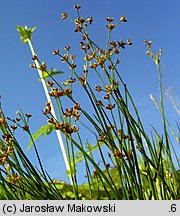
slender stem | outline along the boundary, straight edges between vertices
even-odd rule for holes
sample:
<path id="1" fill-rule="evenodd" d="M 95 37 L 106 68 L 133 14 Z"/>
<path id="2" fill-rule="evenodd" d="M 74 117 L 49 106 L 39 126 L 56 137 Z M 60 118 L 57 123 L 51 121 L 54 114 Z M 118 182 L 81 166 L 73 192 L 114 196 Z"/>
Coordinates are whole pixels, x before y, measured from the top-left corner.
<path id="1" fill-rule="evenodd" d="M 108 31 L 107 43 L 106 43 L 105 56 L 106 56 L 109 44 L 110 40 L 111 32 L 111 30 Z"/>
<path id="2" fill-rule="evenodd" d="M 68 170 L 70 170 L 70 168 L 66 153 L 64 145 L 60 131 L 61 130 L 56 130 L 56 132 L 59 143 L 63 156 L 67 171 Z M 45 81 L 42 75 L 42 71 L 38 69 L 37 69 L 38 73 L 42 83 L 46 97 L 48 102 L 50 102 L 52 105 L 52 102 L 48 92 L 48 89 Z M 27 41 L 29 45 L 32 55 L 33 57 L 35 54 L 35 53 L 31 40 L 27 39 Z M 51 107 L 51 112 L 55 119 L 57 119 L 55 111 L 53 105 Z M 34 60 L 35 63 L 37 67 L 38 68 L 39 68 L 39 62 L 36 60 Z M 72 185 L 72 180 L 70 177 L 70 179 Z"/>
<path id="3" fill-rule="evenodd" d="M 169 141 L 167 131 L 166 121 L 165 114 L 164 106 L 163 95 L 163 87 L 161 73 L 160 63 L 157 64 L 158 70 L 158 75 L 160 90 L 160 102 L 161 108 L 162 118 L 164 130 L 164 133 L 166 145 L 168 155 L 170 160 L 172 160 L 171 154 L 170 151 Z"/>

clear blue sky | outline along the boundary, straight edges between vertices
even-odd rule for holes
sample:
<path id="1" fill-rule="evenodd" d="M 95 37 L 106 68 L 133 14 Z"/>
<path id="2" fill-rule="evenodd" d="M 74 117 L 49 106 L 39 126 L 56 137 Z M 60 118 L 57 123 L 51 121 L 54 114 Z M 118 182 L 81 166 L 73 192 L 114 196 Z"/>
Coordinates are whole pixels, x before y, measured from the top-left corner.
<path id="1" fill-rule="evenodd" d="M 21 44 L 16 28 L 17 25 L 27 25 L 28 27 L 37 26 L 32 39 L 36 50 L 41 60 L 46 62 L 49 67 L 53 66 L 61 70 L 65 70 L 65 66 L 60 63 L 57 58 L 52 55 L 52 51 L 57 48 L 61 49 L 68 44 L 72 44 L 72 49 L 76 54 L 79 46 L 80 36 L 74 33 L 74 26 L 70 23 L 61 21 L 60 14 L 65 11 L 73 18 L 75 18 L 74 4 L 79 3 L 82 7 L 81 12 L 83 16 L 87 17 L 92 16 L 94 20 L 91 32 L 94 39 L 101 45 L 106 41 L 106 22 L 105 18 L 108 16 L 113 17 L 118 20 L 120 16 L 124 15 L 128 18 L 128 23 L 123 23 L 113 34 L 114 40 L 125 39 L 131 39 L 134 44 L 121 52 L 121 60 L 120 71 L 134 98 L 145 126 L 150 130 L 150 124 L 161 130 L 161 119 L 159 114 L 149 97 L 150 92 L 157 100 L 159 91 L 156 67 L 149 57 L 145 55 L 146 48 L 143 46 L 144 39 L 152 40 L 154 48 L 163 48 L 162 65 L 162 71 L 165 89 L 172 87 L 174 91 L 174 96 L 177 104 L 180 104 L 179 94 L 180 90 L 180 62 L 179 58 L 180 54 L 180 12 L 179 14 L 180 2 L 177 0 L 138 0 L 134 1 L 130 0 L 93 0 L 89 1 L 59 0 L 33 0 L 29 1 L 25 0 L 12 1 L 9 0 L 5 1 L 1 1 L 0 14 L 0 25 L 1 29 L 0 40 L 1 57 L 0 62 L 1 77 L 0 82 L 0 94 L 2 97 L 2 104 L 6 114 L 11 117 L 15 116 L 15 112 L 21 107 L 24 112 L 32 113 L 31 127 L 33 133 L 41 126 L 46 124 L 46 118 L 40 113 L 44 107 L 46 100 L 41 84 L 38 80 L 38 75 L 35 70 L 28 68 L 32 62 L 31 55 L 27 44 Z M 65 166 L 63 162 L 58 143 L 54 133 L 46 139 L 40 138 L 37 144 L 44 165 L 52 178 L 67 179 L 65 172 Z M 175 121 L 180 121 L 178 116 L 166 98 L 166 112 L 169 120 L 174 125 Z M 19 139 L 23 148 L 26 149 L 28 143 L 28 139 L 20 134 Z M 35 162 L 33 150 L 27 153 L 34 163 Z"/>

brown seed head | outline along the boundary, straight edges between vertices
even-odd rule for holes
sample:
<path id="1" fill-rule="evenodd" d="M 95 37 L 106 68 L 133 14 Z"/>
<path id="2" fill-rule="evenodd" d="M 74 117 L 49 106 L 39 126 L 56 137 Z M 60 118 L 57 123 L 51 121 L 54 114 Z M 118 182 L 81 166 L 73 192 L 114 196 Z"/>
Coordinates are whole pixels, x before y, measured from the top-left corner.
<path id="1" fill-rule="evenodd" d="M 110 41 L 110 46 L 114 48 L 118 47 L 117 46 L 117 45 L 116 41 Z"/>
<path id="2" fill-rule="evenodd" d="M 119 150 L 117 148 L 113 154 L 114 157 L 117 157 L 121 159 L 126 156 L 124 155 L 126 154 L 124 154 Z"/>
<path id="3" fill-rule="evenodd" d="M 22 119 L 17 118 L 16 117 L 15 122 L 18 122 Z"/>
<path id="4" fill-rule="evenodd" d="M 112 64 L 108 66 L 110 70 L 114 70 L 115 68 L 114 64 Z"/>
<path id="5" fill-rule="evenodd" d="M 18 111 L 15 112 L 17 113 L 15 114 L 20 115 L 20 112 Z"/>
<path id="6" fill-rule="evenodd" d="M 16 130 L 17 129 L 17 125 L 14 125 L 10 126 L 12 130 Z"/>
<path id="7" fill-rule="evenodd" d="M 113 30 L 115 26 L 113 25 L 115 24 L 107 24 L 106 26 L 109 30 Z"/>
<path id="8" fill-rule="evenodd" d="M 3 165 L 4 165 L 7 159 L 7 157 L 0 157 L 0 164 Z"/>
<path id="9" fill-rule="evenodd" d="M 76 65 L 74 64 L 72 64 L 68 67 L 72 70 L 76 68 Z"/>
<path id="10" fill-rule="evenodd" d="M 110 94 L 106 94 L 104 97 L 105 100 L 109 100 L 110 98 Z"/>
<path id="11" fill-rule="evenodd" d="M 126 41 L 127 45 L 132 45 L 132 41 L 129 39 Z"/>
<path id="12" fill-rule="evenodd" d="M 71 85 L 73 83 L 77 80 L 76 79 L 71 77 L 68 81 Z"/>
<path id="13" fill-rule="evenodd" d="M 101 100 L 98 100 L 96 104 L 98 106 L 103 106 L 103 104 Z"/>
<path id="14" fill-rule="evenodd" d="M 50 124 L 54 124 L 55 122 L 53 118 L 50 118 L 50 120 L 49 118 L 47 122 Z"/>
<path id="15" fill-rule="evenodd" d="M 61 61 L 64 62 L 68 62 L 68 55 L 66 54 L 65 53 L 63 57 L 61 57 Z"/>
<path id="16" fill-rule="evenodd" d="M 76 57 L 76 55 L 70 55 L 71 62 L 72 61 L 74 61 Z"/>
<path id="17" fill-rule="evenodd" d="M 82 27 L 82 24 L 86 21 L 80 17 L 78 19 L 74 20 L 74 22 L 77 26 Z"/>
<path id="18" fill-rule="evenodd" d="M 118 48 L 114 48 L 113 52 L 116 54 L 119 54 L 120 52 Z"/>
<path id="19" fill-rule="evenodd" d="M 83 27 L 77 26 L 76 27 L 74 31 L 75 32 L 81 32 L 82 28 Z"/>
<path id="20" fill-rule="evenodd" d="M 53 55 L 59 55 L 59 49 L 53 51 Z"/>
<path id="21" fill-rule="evenodd" d="M 29 130 L 29 125 L 25 124 L 26 125 L 22 126 L 22 130 L 28 132 Z"/>
<path id="22" fill-rule="evenodd" d="M 106 20 L 109 22 L 111 22 L 115 19 L 113 18 L 107 17 Z"/>
<path id="23" fill-rule="evenodd" d="M 62 124 L 60 122 L 56 122 L 54 126 L 54 129 L 58 130 L 62 128 Z"/>
<path id="24" fill-rule="evenodd" d="M 120 19 L 120 21 L 125 22 L 127 22 L 127 20 L 125 16 L 121 16 Z"/>
<path id="25" fill-rule="evenodd" d="M 92 24 L 93 20 L 92 16 L 91 18 L 90 16 L 87 20 L 88 23 L 91 24 Z"/>
<path id="26" fill-rule="evenodd" d="M 78 121 L 80 116 L 80 114 L 77 110 L 75 111 L 77 112 L 73 113 L 73 117 L 75 117 L 76 121 Z"/>
<path id="27" fill-rule="evenodd" d="M 51 111 L 51 106 L 46 106 L 44 109 L 43 113 L 44 115 L 48 115 Z"/>
<path id="28" fill-rule="evenodd" d="M 104 142 L 106 140 L 106 136 L 104 132 L 101 132 L 99 135 L 99 142 Z"/>
<path id="29" fill-rule="evenodd" d="M 68 96 L 70 96 L 72 93 L 72 89 L 68 88 L 64 90 L 64 94 Z"/>
<path id="30" fill-rule="evenodd" d="M 121 40 L 119 41 L 118 42 L 118 46 L 124 49 L 125 49 L 125 45 L 126 43 Z"/>
<path id="31" fill-rule="evenodd" d="M 102 56 L 98 56 L 96 59 L 96 60 L 98 64 L 98 65 L 103 66 L 105 61 L 106 61 L 106 58 L 103 54 Z"/>
<path id="32" fill-rule="evenodd" d="M 91 68 L 95 69 L 98 65 L 99 64 L 95 62 L 95 63 L 90 64 L 90 68 Z"/>
<path id="33" fill-rule="evenodd" d="M 95 90 L 98 92 L 102 91 L 101 90 L 101 88 L 98 84 L 96 87 L 95 85 Z"/>
<path id="34" fill-rule="evenodd" d="M 48 81 L 47 83 L 48 87 L 53 87 L 54 83 L 53 81 Z"/>
<path id="35" fill-rule="evenodd" d="M 110 86 L 106 85 L 106 90 L 105 91 L 111 94 L 113 89 L 113 85 L 108 85 Z"/>
<path id="36" fill-rule="evenodd" d="M 34 63 L 29 66 L 29 67 L 37 69 L 37 67 L 35 63 Z"/>
<path id="37" fill-rule="evenodd" d="M 36 54 L 34 54 L 34 57 L 33 55 L 32 60 L 38 60 L 38 58 Z"/>
<path id="38" fill-rule="evenodd" d="M 24 115 L 26 115 L 26 117 L 30 118 L 28 117 L 32 117 L 32 115 L 28 113 Z"/>
<path id="39" fill-rule="evenodd" d="M 86 81 L 86 78 L 84 76 L 80 76 L 82 77 L 79 77 L 79 81 L 80 81 L 82 85 L 85 85 Z"/>
<path id="40" fill-rule="evenodd" d="M 79 110 L 80 110 L 80 105 L 77 101 L 75 105 L 74 104 L 74 109 Z"/>
<path id="41" fill-rule="evenodd" d="M 82 7 L 78 4 L 77 4 L 73 6 L 75 7 L 74 8 L 78 10 Z"/>
<path id="42" fill-rule="evenodd" d="M 54 88 L 53 88 L 49 94 L 51 96 L 57 98 L 65 95 L 65 92 L 63 91 L 58 90 L 60 89 Z"/>
<path id="43" fill-rule="evenodd" d="M 11 135 L 9 134 L 6 134 L 2 135 L 2 137 L 5 141 L 7 145 L 11 145 L 13 141 L 13 139 Z"/>
<path id="44" fill-rule="evenodd" d="M 68 84 L 68 80 L 64 81 L 66 82 L 62 82 L 62 85 L 67 86 Z"/>
<path id="45" fill-rule="evenodd" d="M 63 20 L 67 18 L 67 16 L 68 16 L 66 12 L 65 12 L 61 14 L 61 19 L 63 19 Z"/>
<path id="46" fill-rule="evenodd" d="M 4 117 L 0 117 L 0 125 L 6 125 L 6 121 Z"/>
<path id="47" fill-rule="evenodd" d="M 47 66 L 45 65 L 47 64 L 43 63 L 40 65 L 40 70 L 45 71 L 46 71 Z"/>
<path id="48" fill-rule="evenodd" d="M 108 106 L 106 106 L 106 110 L 107 109 L 111 111 L 115 106 L 115 104 L 108 104 Z"/>
<path id="49" fill-rule="evenodd" d="M 19 181 L 20 177 L 17 173 L 13 173 L 12 176 L 11 183 L 14 184 L 18 181 Z"/>
<path id="50" fill-rule="evenodd" d="M 120 60 L 118 58 L 116 61 L 116 64 L 119 64 L 120 62 Z"/>
<path id="51" fill-rule="evenodd" d="M 70 49 L 70 45 L 69 44 L 68 46 L 63 48 L 67 51 L 71 50 Z"/>

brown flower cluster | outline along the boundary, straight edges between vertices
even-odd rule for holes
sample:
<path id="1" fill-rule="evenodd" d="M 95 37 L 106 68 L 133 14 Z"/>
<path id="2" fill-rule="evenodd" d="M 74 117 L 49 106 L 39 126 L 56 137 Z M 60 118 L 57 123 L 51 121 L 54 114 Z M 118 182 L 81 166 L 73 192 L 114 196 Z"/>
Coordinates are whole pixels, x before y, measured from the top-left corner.
<path id="1" fill-rule="evenodd" d="M 144 44 L 147 48 L 149 50 L 146 51 L 146 55 L 150 56 L 154 61 L 155 62 L 157 66 L 159 66 L 160 60 L 160 58 L 162 54 L 162 49 L 159 49 L 159 52 L 156 54 L 153 53 L 152 49 L 151 45 L 152 47 L 152 41 L 150 40 L 151 41 L 144 40 Z"/>
<path id="2" fill-rule="evenodd" d="M 110 31 L 114 29 L 116 26 L 117 25 L 112 24 L 112 21 L 114 21 L 114 18 L 108 17 L 105 19 L 109 22 L 108 23 L 106 26 Z M 127 20 L 125 16 L 121 16 L 120 18 L 120 22 L 118 24 L 121 22 L 127 22 Z"/>
<path id="3" fill-rule="evenodd" d="M 20 176 L 16 173 L 12 173 L 12 175 L 10 177 L 10 181 L 13 185 L 14 184 L 20 180 Z"/>
<path id="4" fill-rule="evenodd" d="M 58 98 L 64 96 L 71 96 L 72 94 L 72 89 L 68 88 L 61 90 L 60 90 L 57 88 L 52 88 L 52 89 L 49 93 L 50 96 L 56 98 Z"/>
<path id="5" fill-rule="evenodd" d="M 79 128 L 75 125 L 71 125 L 71 124 L 67 122 L 67 119 L 62 122 L 57 121 L 52 115 L 51 112 L 51 104 L 48 102 L 47 102 L 43 112 L 43 114 L 47 116 L 48 118 L 48 123 L 53 125 L 55 130 L 61 130 L 64 134 L 68 134 L 71 135 L 79 130 Z M 67 118 L 74 118 L 75 120 L 75 122 L 79 120 L 80 114 L 79 109 L 80 111 L 80 105 L 77 101 L 74 106 L 68 109 L 64 112 L 64 117 Z M 70 122 L 72 122 L 71 119 Z"/>
<path id="6" fill-rule="evenodd" d="M 63 123 L 57 122 L 56 122 L 54 126 L 54 129 L 59 130 L 61 130 L 66 136 L 66 134 L 71 135 L 73 134 L 71 133 L 74 133 L 78 131 L 79 129 L 79 128 L 75 126 L 77 125 L 72 125 L 68 123 L 64 122 Z"/>
<path id="7" fill-rule="evenodd" d="M 110 110 L 111 112 L 112 110 L 115 106 L 115 104 L 108 104 L 106 107 L 106 109 Z"/>
<path id="8" fill-rule="evenodd" d="M 4 117 L 0 117 L 0 125 L 5 126 L 6 126 L 6 119 Z"/>
<path id="9" fill-rule="evenodd" d="M 100 91 L 106 92 L 105 96 L 103 98 L 106 100 L 110 100 L 110 98 L 112 95 L 113 90 L 115 90 L 118 86 L 118 82 L 114 81 L 114 84 L 108 85 L 105 86 L 105 89 L 104 89 L 100 86 L 99 85 L 95 85 L 95 90 L 98 92 L 102 92 Z M 105 107 L 106 109 L 111 111 L 113 111 L 111 110 L 115 108 L 115 104 L 110 103 L 106 106 Z M 101 100 L 100 99 L 97 103 L 97 106 L 104 106 Z"/>
<path id="10" fill-rule="evenodd" d="M 83 87 L 84 86 L 85 88 L 86 82 L 86 77 L 85 76 L 81 76 L 80 78 L 79 76 L 79 80 Z"/>
<path id="11" fill-rule="evenodd" d="M 6 127 L 7 129 L 7 124 L 6 119 L 3 114 L 1 110 L 0 113 L 0 126 L 2 130 L 3 132 L 4 130 L 4 132 L 2 136 L 3 140 L 0 140 L 0 165 L 1 165 L 6 168 L 5 163 L 7 166 L 9 159 L 9 158 L 14 151 L 13 144 L 14 140 L 11 134 L 7 132 Z"/>
<path id="12" fill-rule="evenodd" d="M 0 165 L 3 165 L 5 168 L 5 163 L 9 164 L 8 163 L 9 157 L 11 154 L 12 153 L 14 152 L 13 143 L 13 139 L 11 135 L 9 134 L 6 134 L 2 135 L 3 140 L 4 138 L 5 144 L 0 143 Z"/>
<path id="13" fill-rule="evenodd" d="M 119 149 L 116 149 L 114 153 L 112 154 L 113 156 L 118 158 L 121 159 L 123 158 L 133 160 L 133 152 L 130 150 L 126 151 L 126 153 L 122 153 Z"/>
<path id="14" fill-rule="evenodd" d="M 124 155 L 126 154 L 122 153 L 119 149 L 116 149 L 114 153 L 112 155 L 115 157 L 117 157 L 121 159 L 126 156 Z"/>
<path id="15" fill-rule="evenodd" d="M 50 114 L 51 112 L 51 104 L 52 103 L 48 102 L 47 101 L 46 106 L 44 109 L 43 114 L 46 115 Z"/>
<path id="16" fill-rule="evenodd" d="M 93 22 L 93 18 L 91 17 L 86 18 L 88 19 L 84 19 L 80 17 L 78 17 L 78 18 L 74 20 L 74 22 L 76 26 L 75 30 L 73 31 L 77 32 L 81 32 L 83 28 L 86 28 L 89 23 L 91 25 Z M 62 12 L 64 13 L 61 13 L 61 19 L 64 20 L 68 17 L 68 14 L 66 12 Z M 79 4 L 78 4 L 77 4 L 75 5 L 74 6 L 74 7 L 78 12 L 81 7 Z"/>
<path id="17" fill-rule="evenodd" d="M 75 106 L 71 107 L 73 108 L 66 109 L 66 112 L 64 113 L 64 117 L 68 117 L 75 118 L 76 121 L 78 121 L 80 116 L 80 114 L 78 110 L 80 109 L 80 104 L 78 103 L 76 103 Z"/>
<path id="18" fill-rule="evenodd" d="M 90 61 L 95 58 L 96 54 L 95 52 L 92 52 L 90 53 L 84 57 L 84 60 L 89 62 Z"/>
<path id="19" fill-rule="evenodd" d="M 104 132 L 100 132 L 99 135 L 99 142 L 104 142 L 106 139 L 106 134 Z"/>
<path id="20" fill-rule="evenodd" d="M 120 52 L 120 48 L 121 48 L 125 49 L 126 45 L 132 45 L 132 42 L 129 38 L 125 43 L 123 40 L 117 41 L 110 41 L 109 46 L 110 44 L 110 48 L 105 52 L 104 51 L 100 49 L 96 49 L 96 51 L 91 52 L 87 54 L 87 50 L 88 51 L 90 47 L 89 43 L 85 44 L 84 42 L 81 42 L 80 45 L 82 49 L 86 54 L 84 58 L 85 61 L 89 62 L 89 64 L 90 68 L 95 69 L 99 66 L 104 67 L 106 60 L 110 57 L 115 54 L 119 54 Z M 113 70 L 115 67 L 115 65 L 111 64 L 109 67 L 109 69 Z M 117 64 L 119 63 L 119 59 L 116 63 Z M 94 60 L 94 62 L 91 61 Z"/>

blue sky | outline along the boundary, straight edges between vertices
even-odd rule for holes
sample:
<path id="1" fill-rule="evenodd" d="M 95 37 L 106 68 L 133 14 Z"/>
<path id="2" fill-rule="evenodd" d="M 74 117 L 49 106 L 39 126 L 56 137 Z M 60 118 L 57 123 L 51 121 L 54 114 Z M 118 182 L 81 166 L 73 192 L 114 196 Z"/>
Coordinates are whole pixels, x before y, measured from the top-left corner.
<path id="1" fill-rule="evenodd" d="M 60 62 L 56 57 L 52 55 L 52 50 L 59 48 L 61 51 L 65 45 L 72 44 L 72 52 L 78 53 L 80 37 L 74 33 L 74 26 L 70 23 L 66 21 L 61 21 L 60 14 L 65 11 L 74 19 L 76 15 L 73 5 L 78 3 L 82 6 L 81 15 L 87 17 L 92 16 L 94 20 L 91 30 L 92 37 L 101 45 L 106 42 L 107 33 L 106 28 L 106 16 L 114 17 L 116 21 L 124 14 L 127 18 L 128 22 L 121 25 L 115 31 L 112 36 L 115 40 L 124 39 L 132 39 L 133 45 L 122 51 L 120 57 L 121 61 L 120 68 L 121 74 L 124 80 L 133 96 L 145 126 L 149 131 L 151 124 L 160 130 L 162 129 L 160 115 L 149 97 L 151 93 L 157 100 L 159 96 L 158 80 L 156 68 L 151 59 L 145 55 L 146 48 L 143 46 L 144 39 L 153 40 L 153 46 L 157 52 L 159 48 L 163 48 L 162 65 L 162 70 L 164 86 L 165 89 L 172 88 L 176 104 L 180 104 L 179 94 L 180 90 L 180 81 L 179 77 L 180 65 L 179 57 L 180 43 L 180 13 L 179 15 L 180 2 L 177 0 L 170 1 L 166 0 L 138 0 L 134 1 L 126 0 L 93 0 L 89 1 L 57 0 L 33 0 L 29 1 L 25 0 L 11 1 L 6 1 L 1 1 L 0 14 L 0 24 L 1 28 L 0 41 L 1 54 L 0 63 L 1 67 L 0 94 L 2 97 L 2 104 L 6 115 L 13 117 L 16 111 L 20 108 L 26 113 L 31 113 L 33 116 L 31 123 L 32 132 L 35 132 L 41 126 L 46 124 L 46 119 L 41 113 L 46 101 L 42 86 L 38 79 L 38 75 L 36 71 L 29 68 L 29 66 L 32 62 L 31 55 L 27 44 L 23 45 L 20 41 L 19 36 L 16 30 L 17 25 L 26 25 L 29 27 L 36 26 L 37 28 L 33 35 L 32 40 L 36 51 L 41 60 L 46 62 L 49 67 L 55 67 L 59 70 L 66 70 L 65 65 Z M 37 143 L 40 154 L 44 165 L 52 178 L 67 179 L 65 172 L 65 167 L 55 135 L 51 134 L 47 139 L 40 138 Z M 172 107 L 167 97 L 165 100 L 167 117 L 173 126 L 175 121 L 179 121 L 179 117 Z M 24 150 L 27 148 L 28 139 L 22 135 L 19 135 L 19 140 Z M 34 152 L 30 151 L 28 154 L 35 164 Z"/>

